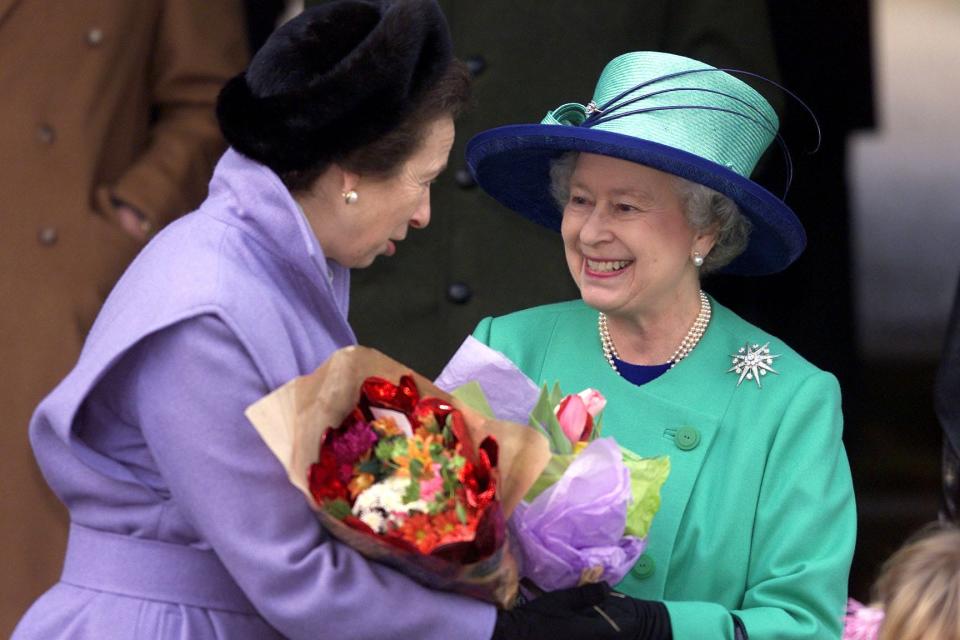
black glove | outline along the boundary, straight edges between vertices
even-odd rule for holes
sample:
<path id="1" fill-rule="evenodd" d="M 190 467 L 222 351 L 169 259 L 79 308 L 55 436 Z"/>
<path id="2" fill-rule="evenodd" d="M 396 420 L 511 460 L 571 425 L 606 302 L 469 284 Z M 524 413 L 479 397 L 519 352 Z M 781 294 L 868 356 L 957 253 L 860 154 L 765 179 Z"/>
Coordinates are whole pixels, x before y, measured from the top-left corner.
<path id="1" fill-rule="evenodd" d="M 603 601 L 592 608 L 593 614 L 615 631 L 615 635 L 603 635 L 607 637 L 628 640 L 673 640 L 672 632 L 668 610 L 663 602 L 636 599 L 615 591 L 609 591 Z"/>
<path id="2" fill-rule="evenodd" d="M 535 598 L 508 610 L 499 610 L 493 635 L 491 640 L 558 640 L 564 638 L 575 640 L 579 638 L 590 639 L 597 638 L 596 629 L 604 630 L 597 623 L 597 615 L 593 607 L 603 602 L 609 592 L 609 587 L 604 584 L 591 584 L 585 586 L 543 593 Z"/>
<path id="3" fill-rule="evenodd" d="M 662 603 L 634 599 L 613 591 L 603 583 L 545 593 L 533 600 L 509 610 L 499 610 L 492 640 L 616 640 L 673 640 L 666 608 Z"/>

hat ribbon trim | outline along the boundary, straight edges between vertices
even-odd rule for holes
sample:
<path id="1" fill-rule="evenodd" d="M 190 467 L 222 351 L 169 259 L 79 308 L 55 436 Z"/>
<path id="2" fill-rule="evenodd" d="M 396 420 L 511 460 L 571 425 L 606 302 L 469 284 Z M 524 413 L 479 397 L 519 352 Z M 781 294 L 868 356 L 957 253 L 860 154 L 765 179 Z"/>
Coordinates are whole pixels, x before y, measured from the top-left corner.
<path id="1" fill-rule="evenodd" d="M 742 117 L 760 126 L 773 134 L 783 155 L 786 175 L 782 199 L 786 198 L 793 180 L 794 165 L 789 148 L 780 134 L 776 125 L 755 106 L 735 96 L 717 90 L 693 87 L 672 88 L 648 93 L 618 104 L 620 100 L 641 89 L 670 79 L 703 72 L 721 72 L 752 77 L 774 86 L 801 105 L 813 122 L 817 135 L 816 145 L 809 153 L 815 153 L 821 145 L 822 135 L 818 120 L 810 107 L 793 92 L 781 84 L 762 75 L 740 69 L 707 67 L 699 69 L 689 69 L 659 76 L 638 84 L 622 92 L 598 107 L 592 100 L 585 112 L 585 119 L 576 125 L 591 128 L 601 123 L 625 116 L 653 111 L 686 108 L 695 108 L 725 112 Z M 683 90 L 698 91 L 720 95 L 742 104 L 757 113 L 763 119 L 763 123 L 743 113 L 718 107 L 683 105 L 635 110 L 615 115 L 611 113 L 623 107 L 650 97 L 673 91 Z"/>
<path id="2" fill-rule="evenodd" d="M 783 138 L 776 129 L 771 129 L 769 121 L 765 122 L 742 112 L 731 109 L 701 105 L 671 105 L 667 106 L 651 107 L 632 110 L 620 113 L 613 113 L 607 112 L 602 120 L 598 119 L 588 125 L 586 121 L 578 126 L 591 129 L 594 125 L 632 115 L 660 111 L 679 110 L 688 109 L 713 111 L 725 113 L 740 117 L 757 125 L 771 133 L 777 142 L 783 156 L 786 170 L 786 177 L 782 199 L 785 199 L 792 183 L 794 166 L 791 154 Z M 623 106 L 619 104 L 615 109 Z"/>
<path id="3" fill-rule="evenodd" d="M 591 127 L 619 116 L 609 117 L 609 114 L 629 105 L 651 97 L 677 91 L 691 91 L 715 94 L 728 98 L 745 106 L 757 114 L 766 124 L 766 128 L 771 135 L 776 135 L 778 126 L 759 109 L 745 100 L 731 94 L 717 90 L 697 87 L 676 87 L 656 91 L 644 94 L 602 110 L 595 107 L 592 113 L 588 104 L 587 112 L 591 114 L 600 111 L 602 115 L 598 115 L 585 121 L 582 126 Z"/>
<path id="4" fill-rule="evenodd" d="M 780 83 L 759 74 L 741 69 L 707 67 L 709 68 L 689 69 L 667 74 L 650 79 L 620 93 L 595 109 L 587 119 L 597 117 L 605 112 L 615 103 L 630 94 L 645 87 L 674 78 L 697 73 L 710 72 L 722 72 L 750 77 L 762 81 L 775 87 L 798 103 L 810 117 L 816 129 L 817 139 L 816 145 L 810 153 L 815 153 L 819 148 L 822 141 L 822 135 L 819 122 L 811 108 L 795 93 Z"/>

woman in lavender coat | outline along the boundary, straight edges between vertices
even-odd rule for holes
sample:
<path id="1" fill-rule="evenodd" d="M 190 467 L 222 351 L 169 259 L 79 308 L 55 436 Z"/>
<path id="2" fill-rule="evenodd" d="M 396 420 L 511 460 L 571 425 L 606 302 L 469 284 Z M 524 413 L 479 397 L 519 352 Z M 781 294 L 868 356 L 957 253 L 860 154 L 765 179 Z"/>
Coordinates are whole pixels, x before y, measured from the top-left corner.
<path id="1" fill-rule="evenodd" d="M 467 99 L 469 80 L 463 66 L 452 59 L 446 22 L 433 0 L 336 0 L 308 10 L 276 32 L 245 71 L 226 85 L 217 104 L 221 128 L 232 146 L 218 163 L 205 204 L 152 239 L 114 289 L 89 335 L 77 366 L 35 412 L 30 431 L 34 451 L 47 481 L 70 510 L 72 523 L 62 577 L 24 616 L 13 635 L 18 640 L 94 639 L 437 638 L 512 638 L 551 619 L 544 608 L 499 613 L 488 603 L 430 590 L 330 539 L 243 414 L 246 406 L 292 378 L 310 372 L 338 348 L 356 342 L 347 320 L 349 269 L 366 267 L 379 255 L 391 256 L 409 231 L 428 225 L 430 184 L 445 167 L 454 136 L 453 120 Z M 382 322 L 390 323 L 390 300 L 384 300 Z M 559 604 L 578 605 L 576 592 Z"/>

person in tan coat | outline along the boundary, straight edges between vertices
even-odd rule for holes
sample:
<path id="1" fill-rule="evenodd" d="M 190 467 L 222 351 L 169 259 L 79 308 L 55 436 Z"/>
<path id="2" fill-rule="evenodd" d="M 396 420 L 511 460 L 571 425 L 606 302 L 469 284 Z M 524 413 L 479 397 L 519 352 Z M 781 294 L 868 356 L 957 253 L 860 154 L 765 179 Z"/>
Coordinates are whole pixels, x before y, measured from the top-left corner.
<path id="1" fill-rule="evenodd" d="M 41 478 L 29 449 L 26 426 L 36 405 L 74 363 L 101 302 L 147 237 L 166 223 L 195 207 L 204 198 L 214 163 L 225 148 L 212 110 L 221 85 L 248 61 L 240 0 L 86 0 L 82 2 L 51 2 L 47 0 L 0 0 L 0 200 L 0 463 L 0 637 L 7 637 L 29 603 L 58 578 L 66 533 L 67 515 Z"/>

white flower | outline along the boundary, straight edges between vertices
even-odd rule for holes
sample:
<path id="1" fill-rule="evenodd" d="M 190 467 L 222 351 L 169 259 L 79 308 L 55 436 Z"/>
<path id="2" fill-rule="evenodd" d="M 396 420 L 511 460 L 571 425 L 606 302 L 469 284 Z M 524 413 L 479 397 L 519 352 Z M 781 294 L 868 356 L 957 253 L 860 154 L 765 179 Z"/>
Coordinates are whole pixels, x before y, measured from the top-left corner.
<path id="1" fill-rule="evenodd" d="M 411 480 L 405 477 L 391 476 L 375 484 L 363 491 L 356 497 L 352 509 L 352 513 L 379 534 L 386 532 L 388 523 L 397 520 L 396 516 L 404 516 L 413 511 L 427 512 L 428 506 L 424 500 L 417 500 L 404 504 L 403 499 Z"/>

